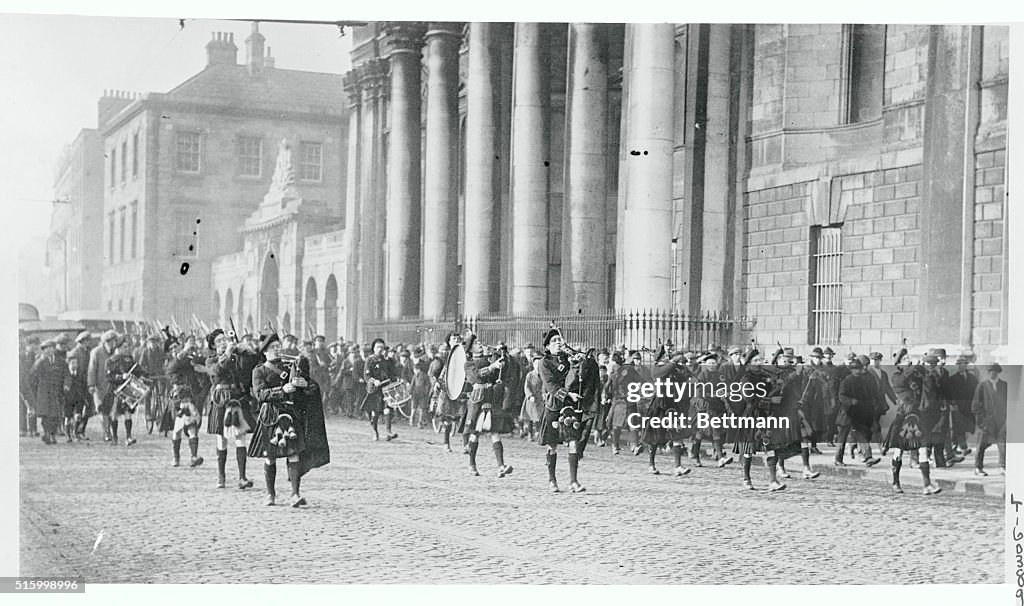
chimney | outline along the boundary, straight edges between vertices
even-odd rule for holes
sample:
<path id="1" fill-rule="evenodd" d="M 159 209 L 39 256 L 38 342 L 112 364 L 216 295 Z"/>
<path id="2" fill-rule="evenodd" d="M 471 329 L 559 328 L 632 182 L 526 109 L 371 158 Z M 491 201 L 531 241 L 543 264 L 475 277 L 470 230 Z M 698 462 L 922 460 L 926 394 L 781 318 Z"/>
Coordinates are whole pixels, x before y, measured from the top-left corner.
<path id="1" fill-rule="evenodd" d="M 233 40 L 233 34 L 225 32 L 213 32 L 211 41 L 206 46 L 208 60 L 207 67 L 223 64 L 228 65 L 237 65 L 237 53 L 238 49 Z"/>
<path id="2" fill-rule="evenodd" d="M 275 67 L 275 61 L 271 54 L 271 48 L 268 46 L 266 49 L 267 52 L 264 61 L 264 66 L 269 69 Z"/>
<path id="3" fill-rule="evenodd" d="M 114 90 L 104 90 L 103 95 L 99 100 L 97 105 L 98 115 L 98 126 L 101 130 L 106 122 L 118 114 L 133 101 L 139 97 L 138 94 L 126 91 Z"/>
<path id="4" fill-rule="evenodd" d="M 250 36 L 245 40 L 246 48 L 246 64 L 250 75 L 256 75 L 262 72 L 265 65 L 264 60 L 264 52 L 265 39 L 263 35 L 259 33 L 258 22 L 254 21 L 252 24 L 252 30 Z"/>

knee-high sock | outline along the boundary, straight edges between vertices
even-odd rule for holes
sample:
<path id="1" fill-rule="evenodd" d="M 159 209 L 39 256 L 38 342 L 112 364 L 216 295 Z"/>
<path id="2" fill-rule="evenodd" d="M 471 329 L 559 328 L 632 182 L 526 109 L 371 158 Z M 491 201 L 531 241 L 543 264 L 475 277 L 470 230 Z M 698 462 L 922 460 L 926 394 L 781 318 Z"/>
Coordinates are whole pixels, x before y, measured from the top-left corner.
<path id="1" fill-rule="evenodd" d="M 390 436 L 392 433 L 392 415 L 388 413 L 385 417 L 385 425 L 386 433 Z"/>
<path id="2" fill-rule="evenodd" d="M 568 456 L 569 471 L 570 477 L 570 483 L 574 484 L 578 482 L 577 476 L 578 472 L 578 465 L 579 455 L 574 453 L 569 453 Z"/>
<path id="3" fill-rule="evenodd" d="M 803 465 L 806 469 L 810 469 L 810 451 L 809 447 L 801 447 L 801 458 Z"/>
<path id="4" fill-rule="evenodd" d="M 180 459 L 181 439 L 172 439 L 172 446 L 173 456 L 175 463 L 179 463 Z"/>
<path id="5" fill-rule="evenodd" d="M 743 468 L 743 473 L 745 481 L 751 481 L 751 476 L 750 476 L 752 464 L 752 457 L 748 456 L 742 456 Z"/>
<path id="6" fill-rule="evenodd" d="M 247 448 L 240 446 L 236 446 L 236 458 L 240 480 L 246 479 Z"/>
<path id="7" fill-rule="evenodd" d="M 462 437 L 463 446 L 466 447 L 469 445 L 469 435 L 468 433 L 464 433 L 463 432 Z"/>
<path id="8" fill-rule="evenodd" d="M 892 460 L 892 467 L 893 485 L 898 486 L 900 485 L 900 471 L 902 467 L 902 458 L 896 458 Z"/>
<path id="9" fill-rule="evenodd" d="M 549 478 L 549 482 L 556 482 L 556 475 L 555 475 L 557 463 L 557 452 L 550 452 L 546 454 L 547 465 Z"/>
<path id="10" fill-rule="evenodd" d="M 650 445 L 649 459 L 649 463 L 651 467 L 655 467 L 656 453 L 657 455 L 658 446 L 654 444 Z"/>
<path id="11" fill-rule="evenodd" d="M 930 464 L 927 460 L 919 462 L 920 468 L 925 487 L 931 485 L 930 474 Z"/>
<path id="12" fill-rule="evenodd" d="M 718 440 L 713 439 L 713 448 L 714 454 L 716 458 L 720 458 L 724 456 L 722 446 L 722 442 L 719 438 Z"/>
<path id="13" fill-rule="evenodd" d="M 375 437 L 379 437 L 378 423 L 378 419 L 376 415 L 372 413 L 370 423 Z"/>
<path id="14" fill-rule="evenodd" d="M 479 445 L 479 443 L 477 440 L 469 441 L 469 450 L 470 464 L 471 468 L 476 468 L 476 456 Z"/>
<path id="15" fill-rule="evenodd" d="M 118 431 L 118 422 L 115 418 L 111 418 L 110 424 L 111 428 L 111 433 L 112 439 L 116 440 Z"/>
<path id="16" fill-rule="evenodd" d="M 127 441 L 132 439 L 132 433 L 133 421 L 129 418 L 124 421 L 124 424 L 126 436 Z"/>
<path id="17" fill-rule="evenodd" d="M 190 437 L 188 440 L 191 456 L 194 460 L 198 455 L 198 447 L 199 437 Z"/>
<path id="18" fill-rule="evenodd" d="M 446 423 L 442 423 L 443 442 L 446 446 L 450 446 L 450 441 L 451 429 L 450 425 Z"/>
<path id="19" fill-rule="evenodd" d="M 226 470 L 227 450 L 217 450 L 218 477 L 222 482 L 225 478 Z"/>
<path id="20" fill-rule="evenodd" d="M 291 485 L 293 495 L 299 495 L 300 481 L 299 466 L 298 462 L 287 461 L 287 470 L 289 481 Z"/>
<path id="21" fill-rule="evenodd" d="M 774 456 L 767 456 L 766 459 L 766 463 L 769 470 L 769 476 L 770 482 L 777 482 L 777 471 L 778 457 Z"/>
<path id="22" fill-rule="evenodd" d="M 613 449 L 620 449 L 622 428 L 614 428 L 612 433 Z"/>
<path id="23" fill-rule="evenodd" d="M 701 440 L 693 440 L 691 447 L 691 457 L 696 461 L 700 461 L 701 450 Z"/>
<path id="24" fill-rule="evenodd" d="M 672 448 L 674 463 L 677 468 L 682 466 L 682 446 L 675 443 Z"/>
<path id="25" fill-rule="evenodd" d="M 268 494 L 273 495 L 275 494 L 275 486 L 277 469 L 276 464 L 270 464 L 264 463 L 265 482 Z"/>
<path id="26" fill-rule="evenodd" d="M 492 444 L 492 445 L 498 467 L 500 468 L 504 467 L 503 443 L 499 441 Z"/>

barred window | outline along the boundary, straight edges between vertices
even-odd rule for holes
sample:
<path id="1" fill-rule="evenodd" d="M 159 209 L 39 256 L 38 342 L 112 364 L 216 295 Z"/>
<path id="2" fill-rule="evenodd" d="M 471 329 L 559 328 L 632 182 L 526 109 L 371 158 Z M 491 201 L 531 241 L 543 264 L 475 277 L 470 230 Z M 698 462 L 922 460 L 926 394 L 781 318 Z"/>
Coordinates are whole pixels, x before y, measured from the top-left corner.
<path id="1" fill-rule="evenodd" d="M 826 345 L 835 345 L 840 343 L 841 336 L 842 304 L 842 288 L 841 269 L 842 265 L 841 226 L 830 226 L 826 227 L 816 227 L 812 230 L 810 267 L 812 288 L 810 304 L 811 310 L 809 321 L 809 344 Z"/>
<path id="2" fill-rule="evenodd" d="M 121 182 L 123 185 L 126 181 L 127 175 L 128 145 L 127 141 L 123 141 L 121 148 Z"/>
<path id="3" fill-rule="evenodd" d="M 239 137 L 236 144 L 237 166 L 237 175 L 260 177 L 262 165 L 262 139 L 253 137 Z"/>
<path id="4" fill-rule="evenodd" d="M 138 176 L 138 153 L 139 139 L 139 135 L 137 132 L 133 134 L 132 153 L 132 172 L 133 178 Z"/>
<path id="5" fill-rule="evenodd" d="M 197 245 L 198 236 L 194 221 L 191 215 L 185 214 L 180 214 L 175 217 L 175 246 L 174 253 L 183 258 L 193 258 L 197 257 Z"/>
<path id="6" fill-rule="evenodd" d="M 299 170 L 299 179 L 306 181 L 321 181 L 322 177 L 322 144 L 313 142 L 301 142 L 299 160 L 298 166 Z"/>
<path id="7" fill-rule="evenodd" d="M 201 171 L 201 136 L 199 133 L 187 132 L 178 132 L 176 139 L 176 168 L 178 172 L 197 173 Z"/>
<path id="8" fill-rule="evenodd" d="M 120 227 L 119 250 L 119 262 L 125 262 L 125 251 L 126 229 L 126 212 L 123 206 L 120 210 Z"/>

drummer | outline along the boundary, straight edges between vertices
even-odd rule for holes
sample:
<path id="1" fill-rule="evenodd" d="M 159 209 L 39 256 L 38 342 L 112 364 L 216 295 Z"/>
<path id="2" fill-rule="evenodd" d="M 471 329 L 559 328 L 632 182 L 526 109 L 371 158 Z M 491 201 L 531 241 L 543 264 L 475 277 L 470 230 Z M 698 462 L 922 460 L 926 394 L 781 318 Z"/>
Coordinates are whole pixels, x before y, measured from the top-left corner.
<path id="1" fill-rule="evenodd" d="M 125 337 L 118 337 L 114 344 L 114 353 L 106 362 L 106 376 L 110 386 L 110 391 L 114 392 L 123 386 L 132 377 L 141 377 L 145 375 L 138 366 L 131 353 L 131 345 Z M 134 407 L 138 405 L 139 401 L 129 402 L 126 396 L 115 395 L 113 407 L 111 411 L 111 445 L 116 445 L 118 441 L 117 433 L 119 421 L 124 421 L 126 439 L 125 446 L 131 446 L 137 442 L 132 433 Z"/>
<path id="2" fill-rule="evenodd" d="M 364 371 L 367 393 L 363 401 L 362 408 L 369 414 L 375 442 L 380 440 L 378 425 L 380 417 L 384 416 L 387 442 L 397 438 L 398 434 L 392 432 L 393 411 L 390 407 L 385 405 L 383 394 L 383 385 L 389 381 L 398 379 L 398 374 L 394 360 L 384 355 L 387 349 L 384 339 L 376 338 L 372 343 L 373 353 L 366 362 Z"/>

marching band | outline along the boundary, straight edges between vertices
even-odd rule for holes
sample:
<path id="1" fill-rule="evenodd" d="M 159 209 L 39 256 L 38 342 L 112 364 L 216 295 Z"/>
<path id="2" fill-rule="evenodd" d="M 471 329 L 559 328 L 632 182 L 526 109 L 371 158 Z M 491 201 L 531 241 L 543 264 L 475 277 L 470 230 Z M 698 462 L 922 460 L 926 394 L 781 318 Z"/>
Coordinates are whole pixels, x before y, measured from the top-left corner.
<path id="1" fill-rule="evenodd" d="M 367 349 L 346 341 L 328 345 L 321 335 L 300 344 L 293 335 L 238 335 L 216 328 L 199 339 L 163 328 L 160 336 L 128 335 L 109 329 L 91 349 L 91 333 L 79 334 L 71 351 L 64 351 L 69 338 L 24 340 L 20 358 L 22 435 L 35 435 L 41 419 L 43 442 L 86 440 L 86 421 L 100 413 L 105 441 L 116 446 L 122 424 L 127 447 L 137 443 L 132 423 L 137 408 L 145 414 L 148 432 L 171 438 L 174 467 L 180 467 L 181 440 L 188 440 L 191 469 L 204 464 L 198 450 L 201 425 L 216 441 L 218 488 L 225 488 L 229 444 L 234 442 L 240 491 L 254 486 L 245 471 L 248 457 L 263 459 L 266 505 L 276 504 L 276 459 L 285 458 L 293 508 L 307 504 L 299 489 L 302 475 L 330 461 L 324 412 L 368 418 L 376 442 L 383 416 L 387 443 L 399 437 L 392 429 L 398 411 L 421 429 L 429 416 L 449 453 L 452 434 L 461 434 L 471 476 L 479 476 L 477 456 L 481 438 L 490 436 L 499 479 L 512 474 L 502 439 L 512 434 L 545 447 L 549 491 L 560 492 L 556 474 L 559 446 L 566 445 L 570 492 L 586 492 L 579 478 L 579 465 L 590 443 L 619 455 L 623 429 L 628 432 L 629 449 L 636 457 L 647 450 L 649 473 L 658 475 L 657 453 L 672 453 L 672 475 L 682 477 L 703 466 L 704 444 L 710 442 L 714 465 L 722 469 L 740 458 L 743 488 L 756 489 L 751 473 L 755 454 L 763 453 L 770 493 L 786 489 L 786 459 L 800 455 L 804 481 L 820 477 L 809 459 L 823 441 L 836 448 L 833 465 L 844 468 L 848 440 L 866 468 L 881 462 L 872 447 L 891 459 L 892 493 L 904 493 L 900 480 L 904 452 L 922 475 L 924 495 L 941 493 L 930 471 L 962 462 L 971 451 L 965 436 L 980 432 L 973 473 L 985 477 L 984 450 L 997 445 L 1000 470 L 1005 468 L 1007 386 L 999 364 L 991 364 L 980 378 L 967 355 L 957 358 L 952 374 L 946 367 L 946 351 L 937 348 L 914 360 L 904 345 L 889 368 L 880 352 L 848 356 L 844 364 L 833 364 L 834 350 L 814 346 L 805 361 L 781 343 L 768 361 L 753 346 L 680 351 L 667 342 L 657 350 L 575 350 L 554 324 L 543 336 L 542 354 L 529 344 L 521 350 L 483 344 L 473 332 L 451 332 L 439 346 L 393 347 L 377 337 Z M 730 392 L 700 391 L 701 385 L 730 385 Z M 666 385 L 668 391 L 651 396 L 645 386 Z M 684 424 L 647 423 L 652 419 L 686 419 Z M 880 422 L 890 408 L 896 413 L 886 428 Z M 785 420 L 780 426 L 760 422 L 768 418 Z M 749 421 L 727 425 L 727 418 Z M 700 425 L 694 419 L 720 421 Z"/>

